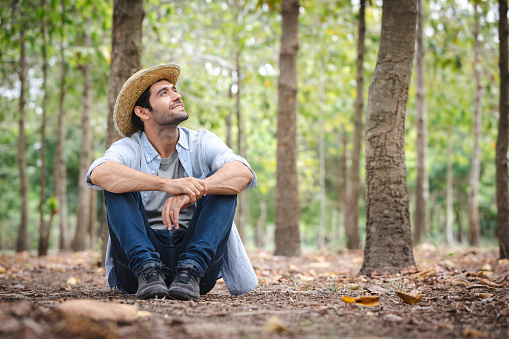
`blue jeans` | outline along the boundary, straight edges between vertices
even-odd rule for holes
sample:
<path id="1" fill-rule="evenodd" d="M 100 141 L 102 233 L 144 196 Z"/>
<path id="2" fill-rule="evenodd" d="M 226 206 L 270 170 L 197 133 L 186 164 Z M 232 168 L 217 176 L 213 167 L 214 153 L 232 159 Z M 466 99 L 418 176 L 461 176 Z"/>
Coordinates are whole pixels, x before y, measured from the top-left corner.
<path id="1" fill-rule="evenodd" d="M 202 295 L 208 292 L 214 287 L 219 276 L 226 245 L 233 221 L 236 205 L 236 195 L 207 195 L 197 200 L 195 212 L 187 230 L 175 230 L 171 232 L 167 230 L 156 231 L 150 227 L 142 200 L 139 192 L 117 194 L 105 191 L 105 199 L 111 243 L 111 252 L 114 264 L 114 272 L 116 276 L 119 290 L 131 294 L 136 293 L 138 286 L 137 276 L 141 268 L 145 263 L 152 262 L 165 266 L 164 271 L 168 287 L 174 279 L 176 266 L 191 262 L 199 270 L 201 278 L 200 291 Z"/>

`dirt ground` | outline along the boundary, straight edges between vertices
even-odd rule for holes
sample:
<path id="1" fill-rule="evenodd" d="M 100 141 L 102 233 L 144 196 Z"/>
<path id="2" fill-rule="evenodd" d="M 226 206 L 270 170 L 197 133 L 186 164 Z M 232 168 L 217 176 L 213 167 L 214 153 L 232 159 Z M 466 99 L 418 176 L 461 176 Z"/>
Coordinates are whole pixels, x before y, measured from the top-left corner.
<path id="1" fill-rule="evenodd" d="M 340 337 L 349 338 L 465 338 L 509 338 L 509 260 L 497 260 L 497 251 L 474 248 L 443 249 L 444 256 L 433 246 L 421 246 L 414 251 L 418 265 L 395 275 L 376 273 L 369 277 L 357 275 L 362 262 L 362 251 L 309 254 L 296 258 L 275 257 L 265 251 L 251 252 L 250 256 L 260 282 L 256 289 L 244 296 L 231 296 L 221 282 L 198 302 L 185 302 L 166 299 L 139 301 L 132 296 L 109 290 L 106 284 L 104 269 L 97 267 L 98 255 L 93 252 L 70 253 L 39 258 L 25 253 L 14 255 L 0 254 L 0 338 L 208 338 L 273 338 L 277 337 L 308 338 Z M 395 291 L 406 292 L 412 304 L 405 302 Z M 83 304 L 72 304 L 76 300 L 88 300 Z"/>

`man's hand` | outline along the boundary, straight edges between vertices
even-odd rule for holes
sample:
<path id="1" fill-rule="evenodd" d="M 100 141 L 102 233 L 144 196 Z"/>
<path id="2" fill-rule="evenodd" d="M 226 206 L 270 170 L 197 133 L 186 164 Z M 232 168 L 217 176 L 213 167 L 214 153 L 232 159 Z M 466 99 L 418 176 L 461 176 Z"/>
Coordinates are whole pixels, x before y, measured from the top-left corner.
<path id="1" fill-rule="evenodd" d="M 163 224 L 167 229 L 171 230 L 173 225 L 177 230 L 179 227 L 179 223 L 178 225 L 180 211 L 186 208 L 191 204 L 191 198 L 186 194 L 182 194 L 178 195 L 174 195 L 167 199 L 163 208 L 162 214 Z"/>
<path id="2" fill-rule="evenodd" d="M 177 195 L 187 195 L 191 199 L 190 203 L 193 203 L 206 194 L 206 188 L 204 180 L 192 177 L 185 177 L 187 178 L 173 179 L 168 180 L 164 190 L 165 191 L 170 194 Z"/>

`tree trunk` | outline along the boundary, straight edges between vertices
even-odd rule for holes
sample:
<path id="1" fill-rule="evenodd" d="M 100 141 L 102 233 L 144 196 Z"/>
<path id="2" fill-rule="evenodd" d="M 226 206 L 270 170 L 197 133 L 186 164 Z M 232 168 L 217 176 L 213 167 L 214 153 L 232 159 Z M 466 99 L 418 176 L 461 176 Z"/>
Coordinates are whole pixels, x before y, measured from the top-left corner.
<path id="1" fill-rule="evenodd" d="M 235 98 L 235 106 L 237 121 L 237 129 L 238 133 L 237 138 L 237 153 L 244 157 L 246 152 L 245 147 L 244 126 L 241 109 L 241 72 L 242 72 L 240 64 L 240 43 L 236 43 L 239 49 L 235 54 L 237 78 L 237 90 Z M 248 211 L 248 193 L 243 191 L 238 194 L 237 212 L 235 216 L 235 220 L 238 231 L 243 240 L 245 236 L 245 230 L 247 225 Z"/>
<path id="2" fill-rule="evenodd" d="M 83 251 L 86 247 L 86 238 L 90 223 L 90 202 L 91 188 L 87 187 L 86 182 L 86 176 L 90 162 L 90 124 L 89 120 L 91 99 L 91 76 L 88 61 L 79 66 L 83 77 L 82 119 L 81 124 L 82 135 L 80 159 L 79 180 L 79 187 L 77 213 L 77 224 L 72 248 L 75 251 Z M 89 33 L 85 34 L 85 47 L 89 48 L 91 44 L 91 38 Z"/>
<path id="3" fill-rule="evenodd" d="M 66 166 L 64 154 L 66 130 L 65 127 L 66 112 L 64 108 L 64 101 L 66 93 L 65 81 L 66 75 L 66 64 L 64 54 L 65 47 L 64 36 L 64 29 L 66 20 L 65 16 L 66 10 L 66 0 L 61 0 L 61 21 L 63 26 L 61 29 L 61 39 L 62 39 L 60 48 L 61 60 L 61 64 L 59 106 L 59 114 L 58 118 L 55 172 L 55 195 L 58 201 L 59 226 L 60 234 L 59 248 L 62 250 L 68 249 L 69 245 L 69 231 L 67 207 L 66 186 Z"/>
<path id="4" fill-rule="evenodd" d="M 320 212 L 316 244 L 318 249 L 322 249 L 325 245 L 325 230 L 326 208 L 326 198 L 325 175 L 325 143 L 324 136 L 325 132 L 323 127 L 324 123 L 323 115 L 319 111 L 318 122 L 319 127 L 318 140 L 318 147 L 319 169 L 319 185 L 320 191 L 319 195 L 320 201 Z M 319 80 L 319 102 L 325 102 L 324 93 L 325 95 L 325 69 L 321 70 Z M 322 66 L 325 67 L 325 61 Z"/>
<path id="5" fill-rule="evenodd" d="M 425 97 L 426 93 L 424 75 L 424 68 L 425 64 L 424 59 L 423 28 L 423 0 L 418 0 L 418 17 L 416 66 L 417 74 L 416 78 L 417 86 L 417 100 L 416 104 L 417 112 L 416 122 L 417 136 L 416 144 L 417 154 L 417 172 L 415 198 L 414 229 L 414 239 L 416 243 L 422 242 L 422 237 L 428 233 L 429 227 L 428 202 L 429 196 L 429 182 L 427 170 L 427 123 L 426 102 Z"/>
<path id="6" fill-rule="evenodd" d="M 339 237 L 337 238 L 339 242 L 343 233 L 342 227 L 344 226 L 344 222 L 346 218 L 345 214 L 347 213 L 347 192 L 349 191 L 348 178 L 348 153 L 347 155 L 348 140 L 347 136 L 344 131 L 341 137 L 342 150 L 340 158 L 340 170 L 338 176 L 338 185 L 339 207 L 341 214 L 340 218 L 338 218 L 338 222 L 337 229 Z M 345 232 L 346 235 L 346 229 Z"/>
<path id="7" fill-rule="evenodd" d="M 18 156 L 18 161 L 20 180 L 20 193 L 22 198 L 21 205 L 21 220 L 18 235 L 16 247 L 17 252 L 27 251 L 29 249 L 28 234 L 28 220 L 29 208 L 28 185 L 28 181 L 26 157 L 26 147 L 25 124 L 26 113 L 25 111 L 26 101 L 25 97 L 26 83 L 26 72 L 25 35 L 25 27 L 22 27 L 20 35 L 20 50 L 19 69 L 18 73 L 20 81 L 19 114 Z"/>
<path id="8" fill-rule="evenodd" d="M 410 265 L 414 265 L 407 184 L 404 147 L 405 125 L 405 114 L 415 49 L 416 11 L 416 0 L 385 0 L 383 4 L 381 39 L 376 68 L 371 82 L 366 115 L 366 185 L 367 191 L 366 210 L 367 214 L 366 235 L 366 245 L 361 273 L 368 274 L 374 270 L 394 272 Z"/>
<path id="9" fill-rule="evenodd" d="M 260 208 L 260 215 L 257 221 L 256 234 L 256 247 L 259 248 L 263 248 L 264 244 L 265 231 L 264 231 L 266 216 L 267 218 L 267 208 L 265 200 L 260 200 L 259 204 Z"/>
<path id="10" fill-rule="evenodd" d="M 509 101 L 508 84 L 509 80 L 508 61 L 508 23 L 507 18 L 508 6 L 506 0 L 499 0 L 499 9 L 499 49 L 500 59 L 499 63 L 500 71 L 500 95 L 499 108 L 500 112 L 497 141 L 496 146 L 496 200 L 497 204 L 496 233 L 499 241 L 500 249 L 500 259 L 509 258 L 509 182 L 507 156 L 509 137 Z"/>
<path id="11" fill-rule="evenodd" d="M 479 43 L 478 39 L 479 31 L 479 15 L 476 7 L 475 10 L 474 45 L 474 68 L 476 83 L 475 105 L 474 118 L 474 139 L 473 152 L 472 156 L 469 183 L 470 189 L 468 201 L 469 236 L 469 244 L 476 247 L 479 243 L 480 236 L 478 204 L 478 189 L 480 177 L 480 132 L 482 115 L 481 117 L 480 105 L 482 92 L 481 81 L 479 57 Z"/>
<path id="12" fill-rule="evenodd" d="M 133 74 L 141 69 L 142 33 L 142 24 L 144 15 L 143 0 L 114 0 L 112 35 L 112 49 L 110 71 L 108 89 L 108 108 L 106 148 L 109 148 L 112 143 L 120 137 L 114 128 L 113 118 L 114 108 L 117 96 L 126 80 Z M 101 225 L 102 251 L 102 258 L 105 258 L 108 235 L 106 208 L 103 208 L 103 224 Z"/>
<path id="13" fill-rule="evenodd" d="M 462 231 L 463 233 L 462 227 L 463 229 L 462 223 L 461 212 L 459 209 L 455 209 L 455 218 L 457 226 L 457 230 L 458 229 L 456 238 L 458 243 L 461 244 L 463 243 L 463 236 Z"/>
<path id="14" fill-rule="evenodd" d="M 350 175 L 350 188 L 348 196 L 348 207 L 345 212 L 345 225 L 348 249 L 360 249 L 360 239 L 358 226 L 359 204 L 359 197 L 361 189 L 360 176 L 360 159 L 362 143 L 363 120 L 363 96 L 364 80 L 363 71 L 365 26 L 365 0 L 360 0 L 359 25 L 358 55 L 357 62 L 357 88 L 355 110 L 355 121 L 354 144 L 352 154 L 352 159 Z"/>
<path id="15" fill-rule="evenodd" d="M 88 229 L 89 227 L 90 243 L 90 247 L 93 248 L 97 245 L 98 239 L 97 221 L 98 217 L 98 208 L 97 204 L 98 202 L 97 191 L 91 189 L 90 200 L 90 215 Z M 91 144 L 89 163 L 94 157 L 95 149 L 93 140 L 96 139 L 92 135 L 90 146 Z"/>
<path id="16" fill-rule="evenodd" d="M 276 219 L 275 240 L 275 255 L 296 256 L 301 254 L 300 245 L 299 223 L 300 217 L 300 208 L 298 190 L 298 181 L 296 165 L 297 151 L 296 139 L 297 135 L 296 113 L 297 95 L 297 53 L 299 48 L 298 37 L 298 20 L 300 4 L 298 0 L 282 0 L 282 28 L 280 58 L 280 71 L 278 87 L 279 96 L 278 107 L 278 121 L 277 138 L 278 142 L 277 155 Z"/>
<path id="17" fill-rule="evenodd" d="M 446 235 L 446 240 L 447 244 L 451 245 L 454 241 L 453 234 L 453 212 L 454 214 L 453 205 L 454 205 L 453 198 L 453 165 L 452 161 L 453 155 L 453 144 L 450 138 L 447 145 L 447 158 L 446 191 L 446 227 L 445 231 Z M 448 135 L 451 135 L 451 131 L 448 129 Z"/>
<path id="18" fill-rule="evenodd" d="M 47 63 L 48 65 L 47 57 L 47 22 L 44 18 L 41 27 L 41 33 L 43 41 L 41 46 L 42 50 L 43 64 L 42 63 L 43 78 L 42 89 L 44 93 L 42 104 L 42 114 L 40 132 L 41 130 L 41 150 L 40 159 L 41 163 L 40 172 L 40 182 L 41 188 L 40 188 L 39 211 L 39 228 L 38 251 L 38 256 L 43 256 L 47 255 L 49 243 L 45 241 L 46 227 L 50 225 L 44 221 L 44 210 L 46 182 L 46 160 L 45 156 L 46 148 L 46 130 L 47 108 Z M 46 12 L 46 5 L 45 0 L 41 0 L 41 8 L 43 12 Z"/>

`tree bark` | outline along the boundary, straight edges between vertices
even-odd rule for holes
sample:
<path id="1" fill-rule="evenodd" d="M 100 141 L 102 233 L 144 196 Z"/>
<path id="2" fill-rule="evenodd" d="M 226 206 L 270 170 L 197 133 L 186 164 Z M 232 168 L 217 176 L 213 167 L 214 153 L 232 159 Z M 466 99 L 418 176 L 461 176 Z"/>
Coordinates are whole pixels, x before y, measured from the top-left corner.
<path id="1" fill-rule="evenodd" d="M 499 61 L 500 75 L 500 92 L 499 111 L 500 109 L 498 132 L 496 147 L 496 200 L 497 206 L 496 229 L 496 234 L 498 238 L 500 249 L 500 259 L 509 258 L 509 182 L 507 156 L 509 137 L 509 100 L 508 85 L 509 81 L 508 58 L 508 23 L 507 18 L 508 6 L 506 0 L 499 0 L 499 51 L 500 57 Z"/>
<path id="2" fill-rule="evenodd" d="M 46 130 L 47 108 L 47 63 L 48 65 L 47 56 L 47 22 L 45 18 L 41 24 L 41 33 L 43 41 L 42 48 L 43 65 L 42 63 L 43 78 L 42 89 L 44 93 L 42 104 L 42 114 L 40 132 L 41 130 L 41 151 L 40 158 L 41 162 L 40 173 L 40 183 L 41 187 L 40 190 L 39 213 L 39 228 L 38 251 L 38 255 L 41 256 L 47 255 L 49 244 L 46 240 L 45 236 L 47 232 L 46 227 L 50 226 L 44 221 L 44 210 L 46 182 L 46 160 L 45 156 L 46 148 Z M 46 12 L 46 0 L 41 0 L 41 7 L 44 12 Z"/>
<path id="3" fill-rule="evenodd" d="M 26 113 L 25 109 L 26 105 L 25 93 L 26 89 L 26 72 L 25 35 L 25 27 L 22 27 L 20 34 L 20 54 L 18 75 L 20 80 L 19 115 L 18 155 L 18 161 L 20 180 L 20 193 L 22 198 L 21 205 L 21 219 L 16 246 L 16 251 L 20 252 L 29 250 L 28 233 L 28 215 L 29 211 L 28 182 L 26 155 L 26 147 L 25 124 Z"/>
<path id="4" fill-rule="evenodd" d="M 106 149 L 110 147 L 112 143 L 120 137 L 114 128 L 113 117 L 114 108 L 117 96 L 126 80 L 133 74 L 141 69 L 142 33 L 142 24 L 144 15 L 143 0 L 114 0 L 112 36 L 112 49 L 110 71 L 108 89 L 108 113 L 107 124 Z M 108 236 L 106 208 L 103 208 L 103 224 L 101 225 L 102 253 L 102 258 L 105 258 Z"/>
<path id="5" fill-rule="evenodd" d="M 453 205 L 454 207 L 453 195 L 453 164 L 452 160 L 453 156 L 453 144 L 451 138 L 447 142 L 447 162 L 446 185 L 446 226 L 445 230 L 446 236 L 446 240 L 447 244 L 451 245 L 454 241 L 453 234 L 453 216 L 454 212 Z M 448 135 L 452 135 L 450 129 L 448 131 Z"/>
<path id="6" fill-rule="evenodd" d="M 417 136 L 416 144 L 417 154 L 417 172 L 415 198 L 414 229 L 414 239 L 416 243 L 421 242 L 423 235 L 427 234 L 429 230 L 429 216 L 428 211 L 429 189 L 429 182 L 427 170 L 427 130 L 426 93 L 424 74 L 424 69 L 425 65 L 424 58 L 423 29 L 423 0 L 418 0 L 418 18 L 417 41 L 416 68 L 417 72 L 416 76 L 417 84 L 417 100 L 416 104 L 417 112 L 416 122 Z"/>
<path id="7" fill-rule="evenodd" d="M 91 189 L 86 184 L 86 176 L 90 162 L 90 123 L 91 85 L 91 79 L 90 68 L 87 60 L 79 67 L 83 76 L 82 118 L 81 123 L 81 129 L 82 133 L 80 158 L 79 181 L 78 203 L 77 210 L 77 224 L 72 249 L 75 251 L 83 251 L 86 247 L 86 238 L 90 223 L 90 201 Z M 91 44 L 91 38 L 89 33 L 85 33 L 85 47 L 89 48 Z"/>
<path id="8" fill-rule="evenodd" d="M 276 217 L 275 242 L 275 255 L 296 256 L 301 254 L 299 226 L 300 216 L 300 208 L 298 190 L 298 181 L 296 165 L 297 153 L 296 136 L 297 138 L 296 109 L 298 88 L 297 83 L 297 55 L 299 47 L 298 36 L 298 20 L 300 4 L 298 0 L 282 0 L 282 28 L 280 58 L 280 71 L 278 87 L 279 96 L 278 105 L 278 121 L 277 138 L 278 142 L 277 157 Z"/>
<path id="9" fill-rule="evenodd" d="M 242 116 L 241 105 L 241 73 L 240 56 L 241 50 L 240 42 L 235 42 L 238 50 L 235 54 L 235 60 L 237 76 L 237 91 L 235 97 L 235 109 L 237 121 L 237 153 L 244 157 L 246 152 L 245 147 L 244 125 Z M 237 212 L 235 216 L 235 222 L 240 236 L 244 240 L 248 216 L 248 193 L 243 191 L 238 194 Z"/>
<path id="10" fill-rule="evenodd" d="M 61 60 L 60 87 L 59 104 L 59 113 L 57 126 L 57 138 L 55 171 L 55 195 L 58 201 L 59 228 L 60 234 L 59 248 L 62 250 L 68 249 L 69 245 L 69 229 L 67 208 L 66 169 L 65 156 L 64 156 L 66 128 L 65 127 L 66 112 L 64 108 L 64 103 L 66 92 L 65 82 L 66 74 L 66 65 L 64 53 L 65 49 L 64 45 L 64 30 L 66 19 L 65 15 L 66 11 L 66 0 L 61 0 L 61 20 L 62 24 L 61 33 L 61 39 L 62 39 L 60 48 Z"/>
<path id="11" fill-rule="evenodd" d="M 352 159 L 350 175 L 350 188 L 348 196 L 348 207 L 345 211 L 345 225 L 348 249 L 360 249 L 360 238 L 358 225 L 359 205 L 359 197 L 361 189 L 360 174 L 360 160 L 362 144 L 363 118 L 363 94 L 364 82 L 363 65 L 365 46 L 364 48 L 365 25 L 365 0 L 360 0 L 359 23 L 358 51 L 357 66 L 357 88 L 355 108 L 355 123 L 354 142 L 352 154 Z"/>
<path id="12" fill-rule="evenodd" d="M 480 69 L 479 56 L 479 42 L 478 38 L 479 32 L 479 14 L 477 8 L 475 8 L 474 45 L 474 67 L 476 86 L 475 102 L 474 121 L 474 141 L 471 163 L 469 183 L 470 189 L 468 200 L 469 237 L 469 244 L 472 246 L 476 246 L 479 244 L 480 236 L 478 202 L 478 189 L 480 177 L 480 132 L 482 115 L 480 107 L 482 93 Z"/>
<path id="13" fill-rule="evenodd" d="M 256 247 L 261 249 L 264 245 L 265 229 L 264 231 L 265 225 L 265 223 L 267 215 L 267 208 L 265 200 L 260 200 L 259 204 L 260 208 L 260 215 L 257 221 L 256 234 Z"/>
<path id="14" fill-rule="evenodd" d="M 413 60 L 415 51 L 416 7 L 416 0 L 385 0 L 383 4 L 381 39 L 377 62 L 370 87 L 366 118 L 366 185 L 367 191 L 366 210 L 367 214 L 366 237 L 366 245 L 361 273 L 368 274 L 374 270 L 395 272 L 407 266 L 415 264 L 413 254 L 404 148 L 405 124 L 405 113 L 411 77 Z"/>
<path id="15" fill-rule="evenodd" d="M 323 129 L 324 121 L 323 116 L 320 111 L 318 118 L 319 131 L 318 136 L 318 147 L 319 169 L 319 185 L 320 191 L 319 195 L 320 203 L 320 212 L 316 244 L 318 249 L 322 249 L 325 245 L 325 230 L 326 208 L 326 198 L 325 175 L 325 152 L 324 127 Z M 319 102 L 325 102 L 324 93 L 325 95 L 325 70 L 322 68 L 319 79 Z M 321 66 L 325 68 L 325 61 Z"/>

